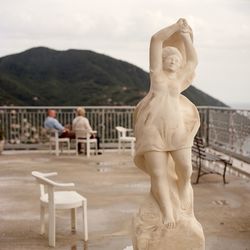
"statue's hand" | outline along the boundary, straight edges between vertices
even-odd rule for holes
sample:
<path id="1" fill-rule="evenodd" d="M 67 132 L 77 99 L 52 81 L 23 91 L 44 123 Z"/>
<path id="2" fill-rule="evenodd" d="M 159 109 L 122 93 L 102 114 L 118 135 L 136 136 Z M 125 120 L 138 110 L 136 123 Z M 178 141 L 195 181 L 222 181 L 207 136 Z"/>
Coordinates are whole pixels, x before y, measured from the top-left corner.
<path id="1" fill-rule="evenodd" d="M 184 18 L 180 18 L 177 22 L 177 24 L 182 25 L 183 23 L 187 23 L 186 19 Z"/>
<path id="2" fill-rule="evenodd" d="M 187 22 L 186 19 L 182 18 L 180 18 L 177 22 L 178 26 L 179 24 L 179 29 L 180 33 L 190 33 L 192 32 L 190 27 Z"/>
<path id="3" fill-rule="evenodd" d="M 193 40 L 192 29 L 191 30 L 190 26 L 188 26 L 187 30 L 180 31 L 180 36 L 184 39 L 188 39 L 189 41 L 189 39 Z"/>
<path id="4" fill-rule="evenodd" d="M 179 26 L 179 32 L 182 38 L 183 37 L 184 39 L 188 39 L 191 38 L 192 40 L 192 30 L 190 26 L 188 24 L 186 20 L 187 19 L 182 18 L 178 20 L 177 23 Z"/>
<path id="5" fill-rule="evenodd" d="M 177 23 L 179 26 L 180 30 L 183 29 L 188 26 L 188 24 L 186 20 L 187 19 L 181 18 L 177 21 Z"/>

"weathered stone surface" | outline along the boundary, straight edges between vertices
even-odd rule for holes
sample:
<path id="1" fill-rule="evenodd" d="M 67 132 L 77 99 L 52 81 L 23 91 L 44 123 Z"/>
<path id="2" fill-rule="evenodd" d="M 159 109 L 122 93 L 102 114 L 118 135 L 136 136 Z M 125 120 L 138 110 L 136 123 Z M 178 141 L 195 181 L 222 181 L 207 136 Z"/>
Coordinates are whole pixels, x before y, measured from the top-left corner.
<path id="1" fill-rule="evenodd" d="M 201 250 L 205 249 L 205 242 L 202 228 L 200 224 L 196 219 L 192 211 L 183 211 L 179 213 L 179 217 L 176 223 L 176 227 L 172 229 L 167 228 L 162 222 L 162 217 L 161 212 L 158 205 L 152 196 L 149 194 L 140 208 L 138 214 L 136 214 L 133 220 L 133 244 L 134 250 L 197 250 Z"/>

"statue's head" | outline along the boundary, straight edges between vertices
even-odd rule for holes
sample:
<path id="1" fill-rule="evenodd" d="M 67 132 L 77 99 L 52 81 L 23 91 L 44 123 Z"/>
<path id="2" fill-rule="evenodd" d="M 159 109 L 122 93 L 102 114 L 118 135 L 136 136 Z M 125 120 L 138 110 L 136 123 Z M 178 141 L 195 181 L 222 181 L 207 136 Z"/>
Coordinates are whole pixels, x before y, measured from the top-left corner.
<path id="1" fill-rule="evenodd" d="M 177 48 L 170 46 L 168 46 L 163 48 L 162 53 L 163 70 L 165 70 L 174 72 L 178 71 L 182 64 L 183 60 L 183 58 L 180 52 Z"/>

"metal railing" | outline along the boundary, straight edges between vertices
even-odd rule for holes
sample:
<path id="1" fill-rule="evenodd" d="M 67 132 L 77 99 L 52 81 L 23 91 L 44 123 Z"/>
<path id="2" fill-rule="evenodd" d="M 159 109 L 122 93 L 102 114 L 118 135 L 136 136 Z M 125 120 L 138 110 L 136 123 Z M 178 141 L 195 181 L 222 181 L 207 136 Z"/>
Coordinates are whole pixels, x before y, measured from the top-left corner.
<path id="1" fill-rule="evenodd" d="M 250 110 L 242 109 L 216 108 L 214 107 L 200 107 L 199 110 L 202 122 L 200 130 L 201 135 L 206 139 L 207 145 L 215 149 L 234 157 L 247 162 L 250 163 Z"/>
<path id="2" fill-rule="evenodd" d="M 26 144 L 43 143 L 46 139 L 46 133 L 44 127 L 44 121 L 47 115 L 47 109 L 53 109 L 57 111 L 57 119 L 65 126 L 70 126 L 75 116 L 75 111 L 77 107 L 17 107 L 0 107 L 0 128 L 4 133 L 6 142 L 10 144 Z M 101 143 L 110 143 L 117 142 L 117 132 L 115 127 L 119 125 L 128 128 L 133 128 L 133 113 L 134 107 L 128 106 L 86 106 L 86 117 L 88 118 L 93 129 L 97 131 L 101 138 Z"/>
<path id="3" fill-rule="evenodd" d="M 224 108 L 206 107 L 198 107 L 201 121 L 201 126 L 198 133 L 200 136 L 204 137 L 206 142 L 209 146 L 250 163 L 250 110 L 244 110 Z M 40 144 L 46 141 L 46 134 L 44 130 L 43 125 L 48 109 L 55 109 L 57 112 L 57 119 L 64 125 L 68 124 L 70 125 L 75 116 L 76 107 L 20 107 L 0 107 L 0 129 L 4 132 L 5 140 L 10 146 L 28 144 Z M 133 128 L 133 116 L 134 106 L 86 106 L 86 117 L 88 118 L 93 129 L 97 131 L 101 139 L 101 143 L 105 144 L 117 142 L 117 135 L 116 126 L 122 126 L 128 128 Z"/>

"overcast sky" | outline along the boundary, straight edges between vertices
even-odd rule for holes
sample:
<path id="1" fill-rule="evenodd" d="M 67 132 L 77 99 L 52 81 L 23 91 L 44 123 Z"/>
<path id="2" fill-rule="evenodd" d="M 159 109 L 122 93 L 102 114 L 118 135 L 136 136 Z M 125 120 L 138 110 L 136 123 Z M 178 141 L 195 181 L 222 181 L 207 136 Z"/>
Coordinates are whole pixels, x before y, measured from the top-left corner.
<path id="1" fill-rule="evenodd" d="M 0 0 L 0 57 L 22 51 L 37 46 L 44 46 L 59 50 L 65 50 L 70 48 L 91 50 L 130 62 L 148 71 L 148 49 L 151 35 L 160 29 L 175 22 L 181 17 L 185 17 L 193 28 L 194 34 L 194 44 L 197 50 L 199 61 L 194 85 L 207 93 L 227 103 L 244 102 L 250 103 L 250 0 L 117 0 L 6 0 Z"/>

